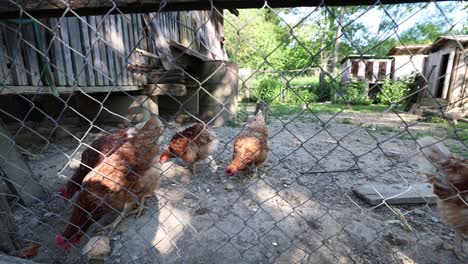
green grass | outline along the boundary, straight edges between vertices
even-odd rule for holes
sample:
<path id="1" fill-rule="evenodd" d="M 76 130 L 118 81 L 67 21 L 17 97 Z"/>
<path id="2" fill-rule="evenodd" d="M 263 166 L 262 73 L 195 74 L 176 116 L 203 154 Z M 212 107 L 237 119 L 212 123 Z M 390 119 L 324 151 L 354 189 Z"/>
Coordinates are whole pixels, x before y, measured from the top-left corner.
<path id="1" fill-rule="evenodd" d="M 456 154 L 461 157 L 466 159 L 467 157 L 468 159 L 468 150 L 467 148 L 463 146 L 453 145 L 454 146 L 450 146 L 449 148 L 452 153 Z"/>
<path id="2" fill-rule="evenodd" d="M 309 77 L 306 76 L 302 77 L 297 77 L 293 79 L 289 82 L 290 87 L 300 87 L 307 86 L 318 87 L 319 85 L 319 78 L 317 77 Z"/>
<path id="3" fill-rule="evenodd" d="M 388 108 L 388 106 L 382 105 L 355 105 L 351 106 L 351 110 L 348 106 L 339 104 L 316 103 L 312 103 L 308 105 L 308 106 L 312 112 L 319 114 L 322 113 L 327 113 L 331 114 L 336 113 L 342 110 L 345 112 L 357 112 L 361 113 L 382 112 Z M 296 105 L 281 103 L 273 103 L 268 107 L 274 116 L 279 116 L 279 117 L 297 114 L 303 111 L 301 105 Z M 239 108 L 243 109 L 248 106 L 255 107 L 255 103 L 239 103 Z M 310 110 L 306 110 L 307 114 Z"/>
<path id="4" fill-rule="evenodd" d="M 388 106 L 380 105 L 355 105 L 351 106 L 351 110 L 348 106 L 339 104 L 316 103 L 312 103 L 308 105 L 308 106 L 311 111 L 315 113 L 329 113 L 331 114 L 339 112 L 343 109 L 343 112 L 357 112 L 361 113 L 382 112 L 389 107 Z M 275 103 L 270 106 L 270 108 L 273 113 L 281 116 L 295 114 L 303 111 L 300 105 L 294 105 L 278 103 Z"/>

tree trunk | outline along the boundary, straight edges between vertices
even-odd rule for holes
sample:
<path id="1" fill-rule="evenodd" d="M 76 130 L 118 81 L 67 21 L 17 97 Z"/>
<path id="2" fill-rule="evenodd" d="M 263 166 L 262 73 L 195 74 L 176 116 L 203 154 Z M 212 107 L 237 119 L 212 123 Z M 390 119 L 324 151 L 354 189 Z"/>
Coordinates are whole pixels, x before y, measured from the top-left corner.
<path id="1" fill-rule="evenodd" d="M 330 72 L 333 74 L 336 70 L 338 62 L 339 51 L 339 47 L 341 42 L 342 30 L 342 24 L 345 12 L 345 8 L 344 7 L 340 7 L 340 14 L 338 19 L 338 23 L 335 38 L 335 42 L 333 52 L 332 63 Z"/>

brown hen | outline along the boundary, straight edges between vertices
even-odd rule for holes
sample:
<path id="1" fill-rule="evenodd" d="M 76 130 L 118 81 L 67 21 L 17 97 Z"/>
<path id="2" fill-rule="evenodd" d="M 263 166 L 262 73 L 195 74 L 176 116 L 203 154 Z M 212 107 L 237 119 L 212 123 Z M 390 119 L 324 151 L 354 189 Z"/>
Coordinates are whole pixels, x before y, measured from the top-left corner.
<path id="1" fill-rule="evenodd" d="M 92 142 L 89 148 L 87 148 L 82 152 L 80 165 L 73 175 L 59 190 L 61 196 L 66 199 L 71 198 L 76 192 L 80 190 L 83 179 L 90 171 L 101 163 L 105 158 L 113 153 L 129 139 L 135 136 L 139 128 L 141 128 L 141 124 L 136 125 L 138 126 L 119 130 L 113 134 L 100 137 Z"/>
<path id="2" fill-rule="evenodd" d="M 445 222 L 453 228 L 455 232 L 455 252 L 458 258 L 462 260 L 466 260 L 463 254 L 463 235 L 468 235 L 468 160 L 464 160 L 452 155 L 448 149 L 432 137 L 426 137 L 417 141 L 423 148 L 423 152 L 427 158 L 431 161 L 436 168 L 437 173 L 427 173 L 427 177 L 432 184 L 434 192 L 438 197 L 438 210 Z"/>
<path id="3" fill-rule="evenodd" d="M 71 244 L 75 244 L 79 243 L 81 237 L 91 224 L 97 221 L 107 214 L 114 211 L 121 211 L 120 215 L 111 226 L 113 230 L 121 220 L 125 218 L 138 203 L 140 207 L 138 213 L 141 213 L 144 203 L 144 197 L 152 193 L 157 186 L 159 179 L 159 169 L 152 165 L 158 161 L 155 157 L 159 149 L 157 141 L 162 129 L 161 122 L 155 119 L 150 119 L 140 130 L 135 136 L 126 142 L 84 178 L 82 186 L 82 190 L 77 198 L 76 204 L 73 210 L 71 218 L 63 234 L 56 237 L 57 244 L 66 250 L 70 248 Z"/>
<path id="4" fill-rule="evenodd" d="M 268 130 L 261 110 L 252 121 L 246 125 L 245 130 L 241 132 L 234 142 L 234 147 L 233 160 L 226 168 L 225 172 L 231 176 L 235 176 L 241 170 L 245 175 L 249 171 L 251 166 L 254 166 L 252 178 L 256 176 L 257 168 L 263 164 L 267 158 L 267 155 L 270 148 L 268 142 Z"/>
<path id="5" fill-rule="evenodd" d="M 195 173 L 195 163 L 201 160 L 210 159 L 212 163 L 214 161 L 211 156 L 216 149 L 217 141 L 215 135 L 209 132 L 204 124 L 198 123 L 180 132 L 176 133 L 169 142 L 169 146 L 164 151 L 160 157 L 160 162 L 163 163 L 172 158 L 178 157 L 192 165 L 192 173 Z"/>

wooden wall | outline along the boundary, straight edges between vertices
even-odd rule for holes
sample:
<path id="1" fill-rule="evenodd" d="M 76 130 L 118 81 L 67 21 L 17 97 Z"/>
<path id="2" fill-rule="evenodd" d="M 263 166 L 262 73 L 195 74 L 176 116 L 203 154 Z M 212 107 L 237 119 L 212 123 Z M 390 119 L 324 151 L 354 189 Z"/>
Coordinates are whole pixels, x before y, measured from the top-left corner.
<path id="1" fill-rule="evenodd" d="M 40 19 L 38 25 L 39 36 L 35 35 L 33 23 L 22 19 L 19 24 L 4 20 L 0 22 L 0 85 L 5 84 L 0 93 L 10 93 L 23 92 L 34 93 L 39 91 L 41 87 L 46 88 L 44 92 L 48 92 L 47 71 L 45 65 L 49 68 L 51 81 L 58 91 L 65 92 L 79 86 L 82 90 L 92 92 L 104 92 L 111 89 L 118 90 L 136 90 L 147 81 L 144 76 L 127 70 L 128 63 L 137 63 L 142 64 L 149 63 L 148 59 L 134 52 L 136 47 L 147 51 L 149 47 L 147 36 L 144 30 L 146 26 L 143 14 L 120 15 L 69 17 Z M 227 56 L 220 40 L 223 35 L 222 17 L 217 14 L 206 11 L 172 12 L 158 13 L 155 18 L 160 27 L 165 39 L 179 42 L 212 59 L 225 60 Z M 150 51 L 157 54 L 158 50 L 154 49 Z"/>
<path id="2" fill-rule="evenodd" d="M 142 19 L 140 13 L 130 15 L 120 15 L 76 17 L 41 19 L 38 24 L 39 34 L 35 36 L 34 25 L 23 20 L 21 25 L 5 21 L 0 21 L 0 57 L 0 81 L 9 86 L 37 86 L 46 85 L 47 72 L 46 67 L 50 70 L 52 83 L 56 86 L 104 87 L 111 86 L 137 86 L 143 84 L 144 79 L 137 74 L 131 74 L 127 69 L 127 63 L 144 63 L 145 59 L 132 52 L 136 48 L 145 48 Z"/>

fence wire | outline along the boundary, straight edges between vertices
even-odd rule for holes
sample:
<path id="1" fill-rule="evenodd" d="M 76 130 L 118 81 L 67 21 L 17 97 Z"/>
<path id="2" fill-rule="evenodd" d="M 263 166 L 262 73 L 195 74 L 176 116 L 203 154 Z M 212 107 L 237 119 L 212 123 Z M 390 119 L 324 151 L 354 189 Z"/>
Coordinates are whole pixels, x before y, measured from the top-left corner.
<path id="1" fill-rule="evenodd" d="M 466 198 L 467 170 L 458 172 L 464 184 L 457 185 L 456 203 L 464 226 L 454 226 L 436 206 L 436 198 L 425 174 L 430 164 L 417 139 L 430 134 L 466 163 L 468 137 L 465 115 L 467 104 L 467 36 L 457 34 L 468 18 L 466 14 L 453 20 L 439 2 L 430 2 L 396 10 L 377 1 L 372 5 L 361 7 L 344 20 L 339 8 L 327 6 L 325 2 L 314 8 L 273 9 L 266 3 L 241 21 L 237 10 L 222 10 L 211 4 L 210 10 L 167 12 L 163 3 L 158 12 L 126 14 L 116 1 L 106 14 L 95 16 L 80 16 L 77 10 L 68 7 L 60 17 L 34 18 L 19 1 L 9 0 L 21 15 L 20 19 L 0 19 L 0 87 L 1 145 L 0 156 L 2 221 L 0 251 L 42 263 L 86 263 L 94 253 L 108 263 L 465 263 L 456 256 L 458 235 L 466 230 L 468 204 Z M 267 121 L 269 150 L 267 160 L 257 169 L 253 166 L 232 178 L 224 170 L 239 153 L 234 150 L 234 141 L 249 130 L 249 124 L 255 117 L 257 107 L 263 108 Z M 193 123 L 203 123 L 217 141 L 217 149 L 195 167 L 178 157 L 163 163 L 158 161 L 174 135 Z M 435 10 L 450 30 L 433 43 L 415 48 L 413 43 L 404 43 L 401 27 L 430 10 Z M 162 121 L 162 135 L 153 132 L 151 143 L 160 147 L 154 156 L 150 145 L 140 146 L 132 159 L 122 159 L 124 146 L 128 149 L 150 117 Z M 278 42 L 266 47 L 255 42 L 255 25 L 266 14 L 288 32 Z M 367 21 L 377 10 L 389 24 L 375 34 L 374 42 L 362 46 L 348 30 Z M 305 51 L 307 63 L 298 69 L 279 68 L 276 62 L 279 50 L 285 47 Z M 326 27 L 323 17 L 340 29 L 326 42 L 320 34 L 311 36 L 321 46 L 312 49 L 300 34 L 300 28 L 314 26 L 321 35 Z M 344 42 L 353 50 L 335 70 L 330 68 L 332 60 L 323 56 L 338 43 Z M 87 189 L 80 190 L 81 180 L 69 180 L 78 170 L 88 183 L 92 177 L 101 179 L 90 185 L 114 182 L 114 191 L 103 188 L 95 195 Z M 152 175 L 159 175 L 157 188 L 142 201 L 150 187 L 143 178 L 147 169 L 141 167 L 146 153 L 152 157 Z M 409 91 L 397 96 L 384 92 L 391 79 L 397 84 L 402 72 L 411 78 Z M 123 214 L 124 204 L 115 193 L 120 191 L 135 205 L 144 205 L 145 211 L 138 217 Z M 400 51 L 388 56 L 372 56 L 389 38 L 395 38 Z M 123 184 L 102 172 L 100 162 L 121 171 Z M 204 133 L 184 134 L 200 154 Z M 83 228 L 81 243 L 65 235 L 66 228 Z M 242 52 L 263 58 L 255 67 L 246 67 Z M 71 212 L 81 207 L 83 218 L 92 216 L 90 229 Z M 108 250 L 98 242 L 89 244 L 96 235 L 109 238 Z M 114 231 L 103 228 L 120 215 L 124 218 Z M 88 207 L 78 198 L 87 195 L 100 205 Z M 56 235 L 63 235 L 70 250 L 62 249 Z M 64 185 L 77 191 L 76 195 L 60 193 Z M 441 168 L 437 172 L 445 180 L 451 174 Z M 373 100 L 385 101 L 388 105 L 366 105 Z M 317 80 L 315 84 L 299 82 L 300 78 Z M 456 2 L 453 9 L 466 8 L 464 2 Z M 282 62 L 292 64 L 288 55 L 283 55 Z M 358 195 L 364 192 L 369 198 L 367 202 Z M 235 37 L 226 38 L 227 31 L 236 33 Z M 137 190 L 132 181 L 145 186 Z M 324 100 L 321 91 L 330 93 Z M 107 211 L 102 218 L 97 216 L 102 211 Z"/>

